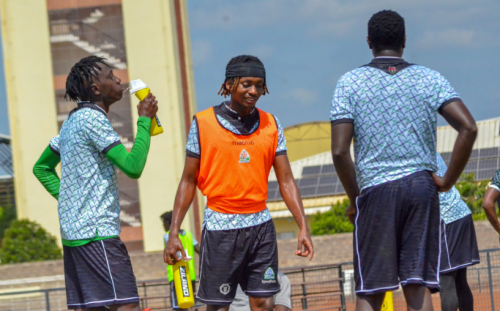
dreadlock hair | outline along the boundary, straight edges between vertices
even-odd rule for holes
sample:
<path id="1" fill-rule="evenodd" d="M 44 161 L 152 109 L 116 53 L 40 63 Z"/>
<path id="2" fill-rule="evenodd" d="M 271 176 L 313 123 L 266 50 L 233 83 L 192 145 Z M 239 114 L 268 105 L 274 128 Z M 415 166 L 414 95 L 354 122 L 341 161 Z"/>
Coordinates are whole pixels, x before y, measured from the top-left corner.
<path id="1" fill-rule="evenodd" d="M 92 97 L 92 90 L 91 86 L 94 79 L 99 80 L 98 76 L 100 68 L 99 63 L 103 64 L 111 68 L 111 65 L 107 64 L 105 58 L 94 56 L 90 56 L 82 59 L 72 67 L 66 81 L 66 92 L 64 96 L 65 99 L 76 102 L 81 101 L 89 101 Z"/>
<path id="2" fill-rule="evenodd" d="M 405 38 L 405 23 L 403 18 L 397 12 L 390 10 L 382 10 L 371 17 L 368 23 L 368 37 L 376 53 L 377 52 L 383 50 L 398 50 L 403 46 Z"/>
<path id="3" fill-rule="evenodd" d="M 231 92 L 235 90 L 238 86 L 241 77 L 237 77 L 233 78 L 226 78 L 223 83 L 217 95 L 225 96 L 223 97 L 229 96 Z M 227 64 L 226 69 L 230 66 L 239 63 L 257 63 L 263 65 L 262 61 L 258 58 L 254 56 L 246 55 L 241 55 L 232 58 Z M 264 78 L 263 94 L 261 95 L 270 94 L 265 80 Z M 231 84 L 228 90 L 226 87 L 226 82 L 231 80 Z"/>

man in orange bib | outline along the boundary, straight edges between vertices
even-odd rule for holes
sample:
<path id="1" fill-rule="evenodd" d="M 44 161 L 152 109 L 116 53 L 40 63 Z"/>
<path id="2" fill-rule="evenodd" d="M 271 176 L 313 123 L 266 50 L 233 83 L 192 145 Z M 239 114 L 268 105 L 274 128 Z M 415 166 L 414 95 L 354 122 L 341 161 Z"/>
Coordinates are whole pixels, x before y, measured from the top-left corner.
<path id="1" fill-rule="evenodd" d="M 195 114 L 188 137 L 185 168 L 178 189 L 173 210 L 173 216 L 169 239 L 164 252 L 165 263 L 174 264 L 178 259 L 175 254 L 184 247 L 178 237 L 180 225 L 193 199 L 197 185 L 207 198 L 207 205 L 204 214 L 200 259 L 200 280 L 197 300 L 207 304 L 207 310 L 228 310 L 235 296 L 238 283 L 248 296 L 252 310 L 273 310 L 273 295 L 281 290 L 277 281 L 278 257 L 275 228 L 266 204 L 268 196 L 268 179 L 271 168 L 274 168 L 280 187 L 281 195 L 300 228 L 296 255 L 313 259 L 313 248 L 298 188 L 295 183 L 286 152 L 286 143 L 282 128 L 276 117 L 255 107 L 260 96 L 268 93 L 264 66 L 258 58 L 246 55 L 232 58 L 226 68 L 226 78 L 219 93 L 225 97 L 229 95 L 231 100 Z"/>

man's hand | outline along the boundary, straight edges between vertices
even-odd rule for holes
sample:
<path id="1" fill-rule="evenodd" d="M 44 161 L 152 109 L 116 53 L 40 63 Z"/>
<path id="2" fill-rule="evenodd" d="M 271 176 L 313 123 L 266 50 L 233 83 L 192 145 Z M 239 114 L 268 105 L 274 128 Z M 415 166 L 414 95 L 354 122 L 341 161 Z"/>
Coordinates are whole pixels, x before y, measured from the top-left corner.
<path id="1" fill-rule="evenodd" d="M 177 252 L 180 251 L 182 255 L 182 259 L 187 260 L 185 252 L 182 243 L 179 238 L 178 235 L 171 235 L 170 233 L 169 238 L 167 244 L 164 251 L 164 262 L 168 264 L 169 265 L 173 265 L 177 262 L 180 261 L 180 258 L 177 258 Z"/>
<path id="2" fill-rule="evenodd" d="M 139 103 L 137 107 L 138 109 L 138 115 L 140 116 L 144 116 L 149 118 L 152 119 L 156 116 L 158 109 L 158 101 L 156 101 L 156 97 L 151 93 L 149 93 L 144 100 Z"/>
<path id="3" fill-rule="evenodd" d="M 432 173 L 432 177 L 436 185 L 439 192 L 448 192 L 453 186 L 453 184 L 450 185 L 446 183 L 446 182 L 444 178 L 439 176 L 433 172 Z"/>
<path id="4" fill-rule="evenodd" d="M 296 252 L 295 250 L 295 255 L 303 257 L 308 257 L 309 255 L 309 258 L 310 262 L 313 258 L 314 253 L 314 249 L 312 241 L 309 232 L 306 230 L 301 230 L 298 240 L 298 246 Z"/>
<path id="5" fill-rule="evenodd" d="M 351 223 L 354 225 L 355 223 L 356 212 L 356 208 L 355 208 L 354 204 L 350 203 L 347 209 L 346 210 L 346 215 Z"/>

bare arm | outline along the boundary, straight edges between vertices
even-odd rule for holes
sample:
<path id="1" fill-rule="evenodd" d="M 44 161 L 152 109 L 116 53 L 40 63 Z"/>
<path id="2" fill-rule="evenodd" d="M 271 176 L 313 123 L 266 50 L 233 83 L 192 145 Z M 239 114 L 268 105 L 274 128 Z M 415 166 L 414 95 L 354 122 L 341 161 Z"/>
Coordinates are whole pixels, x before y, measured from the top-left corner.
<path id="1" fill-rule="evenodd" d="M 173 211 L 171 228 L 170 228 L 168 241 L 164 251 L 164 260 L 167 264 L 172 265 L 178 261 L 176 255 L 177 251 L 181 251 L 183 259 L 186 259 L 184 249 L 179 238 L 179 234 L 180 226 L 193 200 L 195 194 L 198 174 L 198 170 L 200 166 L 200 159 L 186 157 L 185 165 L 182 177 L 176 194 Z"/>
<path id="2" fill-rule="evenodd" d="M 467 108 L 462 101 L 458 100 L 445 106 L 442 110 L 442 115 L 453 128 L 459 132 L 453 150 L 449 166 L 444 177 L 440 177 L 435 174 L 432 175 L 440 193 L 449 191 L 459 178 L 469 159 L 477 134 L 477 127 L 475 121 Z"/>
<path id="3" fill-rule="evenodd" d="M 285 203 L 292 214 L 300 229 L 300 234 L 298 240 L 298 246 L 295 254 L 299 256 L 305 257 L 309 256 L 309 260 L 312 260 L 314 252 L 313 244 L 311 239 L 299 190 L 295 182 L 287 155 L 280 155 L 275 158 L 274 164 L 274 168 L 279 184 L 281 194 Z"/>
<path id="4" fill-rule="evenodd" d="M 354 224 L 354 220 L 356 211 L 355 206 L 356 197 L 360 194 L 359 186 L 356 179 L 354 164 L 350 152 L 350 147 L 354 132 L 354 127 L 352 123 L 342 123 L 338 124 L 332 124 L 331 129 L 331 142 L 332 156 L 335 168 L 341 182 L 348 196 L 350 203 L 346 213 L 350 221 Z"/>
<path id="5" fill-rule="evenodd" d="M 486 215 L 490 223 L 495 230 L 500 234 L 500 223 L 497 217 L 495 206 L 495 203 L 499 196 L 500 196 L 500 192 L 496 189 L 492 187 L 490 187 L 487 191 L 483 200 L 483 201 L 482 205 L 485 210 Z"/>

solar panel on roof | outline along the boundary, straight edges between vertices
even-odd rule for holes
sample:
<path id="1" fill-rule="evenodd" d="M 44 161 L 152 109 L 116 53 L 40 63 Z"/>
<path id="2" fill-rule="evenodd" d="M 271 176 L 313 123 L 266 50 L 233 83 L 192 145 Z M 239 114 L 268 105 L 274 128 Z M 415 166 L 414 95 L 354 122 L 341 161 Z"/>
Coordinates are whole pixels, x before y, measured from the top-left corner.
<path id="1" fill-rule="evenodd" d="M 318 183 L 319 177 L 307 177 L 309 178 L 304 178 L 300 179 L 299 188 L 305 187 L 309 187 L 313 186 L 315 187 Z"/>
<path id="2" fill-rule="evenodd" d="M 496 169 L 492 169 L 488 170 L 483 170 L 479 171 L 477 175 L 476 176 L 476 180 L 485 180 L 492 179 L 496 172 Z"/>
<path id="3" fill-rule="evenodd" d="M 335 168 L 333 164 L 329 164 L 327 165 L 323 165 L 321 170 L 321 174 L 324 175 L 328 174 L 335 173 Z"/>
<path id="4" fill-rule="evenodd" d="M 480 170 L 485 169 L 494 169 L 498 167 L 498 159 L 496 158 L 492 159 L 483 159 L 479 160 L 479 168 Z"/>
<path id="5" fill-rule="evenodd" d="M 480 158 L 493 157 L 498 157 L 499 153 L 498 147 L 494 147 L 496 148 L 490 148 L 480 149 L 479 155 L 480 153 Z"/>
<path id="6" fill-rule="evenodd" d="M 316 188 L 314 187 L 311 187 L 307 188 L 300 188 L 300 190 L 301 196 L 306 197 L 310 196 L 314 196 L 316 193 Z"/>
<path id="7" fill-rule="evenodd" d="M 277 181 L 272 181 L 268 183 L 268 189 L 269 193 L 270 191 L 274 191 L 278 188 L 278 184 L 279 185 Z"/>
<path id="8" fill-rule="evenodd" d="M 318 196 L 329 195 L 334 195 L 336 190 L 336 185 L 330 185 L 326 186 L 319 186 L 317 192 Z"/>
<path id="9" fill-rule="evenodd" d="M 304 176 L 311 175 L 317 175 L 319 174 L 321 170 L 321 166 L 319 165 L 317 166 L 309 166 L 303 167 L 302 175 Z"/>
<path id="10" fill-rule="evenodd" d="M 338 179 L 337 176 L 333 175 L 329 176 L 325 176 L 320 178 L 319 186 L 320 185 L 334 184 L 336 183 Z"/>
<path id="11" fill-rule="evenodd" d="M 475 149 L 477 150 L 472 150 L 470 157 L 470 159 L 474 159 L 479 157 L 479 150 Z"/>
<path id="12" fill-rule="evenodd" d="M 342 184 L 340 183 L 337 184 L 336 194 L 345 194 L 345 190 Z"/>
<path id="13" fill-rule="evenodd" d="M 469 160 L 464 170 L 471 171 L 475 171 L 477 170 L 477 166 L 478 160 Z"/>

